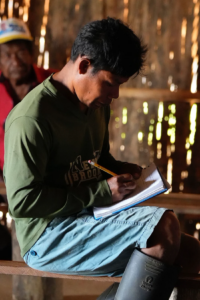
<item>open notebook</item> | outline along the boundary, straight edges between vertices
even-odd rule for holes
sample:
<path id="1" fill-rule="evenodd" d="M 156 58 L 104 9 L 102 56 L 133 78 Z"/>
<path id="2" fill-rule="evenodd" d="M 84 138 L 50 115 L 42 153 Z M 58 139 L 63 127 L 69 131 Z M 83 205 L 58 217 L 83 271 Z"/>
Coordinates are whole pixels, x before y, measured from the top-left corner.
<path id="1" fill-rule="evenodd" d="M 93 211 L 95 219 L 99 219 L 119 212 L 126 209 L 138 204 L 166 191 L 172 187 L 170 185 L 166 180 L 160 173 L 158 169 L 154 163 L 151 163 L 148 167 L 142 170 L 142 172 L 141 177 L 137 180 L 136 181 L 136 187 L 132 194 L 128 196 L 128 198 L 117 203 L 109 206 L 99 207 L 94 207 Z"/>

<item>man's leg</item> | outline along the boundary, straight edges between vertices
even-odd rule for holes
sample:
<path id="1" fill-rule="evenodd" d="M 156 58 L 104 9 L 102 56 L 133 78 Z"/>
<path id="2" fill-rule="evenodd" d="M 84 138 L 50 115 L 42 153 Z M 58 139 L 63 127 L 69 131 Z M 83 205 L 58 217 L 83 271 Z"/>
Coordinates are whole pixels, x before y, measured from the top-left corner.
<path id="1" fill-rule="evenodd" d="M 149 238 L 165 212 L 168 209 L 155 207 L 148 207 L 144 206 L 131 208 L 118 214 L 99 220 L 95 220 L 91 210 L 85 210 L 73 216 L 65 218 L 56 218 L 50 222 L 43 233 L 34 245 L 27 252 L 24 258 L 26 263 L 31 267 L 36 269 L 45 271 L 75 275 L 98 276 L 122 276 L 129 260 L 135 248 L 141 249 L 146 247 Z"/>
<path id="2" fill-rule="evenodd" d="M 75 216 L 64 218 L 55 218 L 47 227 L 42 235 L 26 254 L 24 258 L 27 264 L 31 267 L 40 270 L 67 274 L 93 276 L 120 276 L 124 275 L 131 270 L 131 281 L 130 286 L 133 287 L 133 283 L 138 281 L 133 277 L 138 274 L 140 269 L 141 282 L 145 281 L 141 271 L 147 264 L 152 270 L 151 263 L 160 267 L 155 270 L 158 275 L 164 272 L 166 277 L 172 279 L 173 277 L 171 273 L 174 261 L 179 251 L 180 243 L 180 230 L 178 221 L 173 213 L 163 208 L 151 207 L 135 207 L 104 219 L 98 221 L 94 220 L 91 210 L 85 210 Z M 161 282 L 167 282 L 168 280 L 159 279 L 161 276 L 153 282 L 159 281 L 159 286 Z M 129 263 L 130 257 L 133 264 Z"/>
<path id="3" fill-rule="evenodd" d="M 159 290 L 163 290 L 168 289 L 167 293 L 170 294 L 175 283 L 178 272 L 177 273 L 177 268 L 172 266 L 176 260 L 180 247 L 181 235 L 179 222 L 174 213 L 170 211 L 166 211 L 163 215 L 160 221 L 155 228 L 147 243 L 147 248 L 141 249 L 141 253 L 133 253 L 125 271 L 121 284 L 120 284 L 115 299 L 116 287 L 109 290 L 108 296 L 105 292 L 105 297 L 99 296 L 99 300 L 104 299 L 108 300 L 117 299 L 135 299 L 137 294 L 137 300 L 140 294 L 142 299 L 146 300 L 151 299 L 155 299 L 156 295 L 158 295 L 158 300 L 161 295 Z M 151 274 L 154 281 L 153 285 L 149 285 L 150 290 L 148 290 L 148 282 L 145 283 L 146 278 L 151 278 Z M 166 280 L 166 276 L 171 276 L 172 282 Z M 150 270 L 145 271 L 148 264 Z M 151 292 L 151 286 L 153 286 L 153 292 Z M 153 268 L 153 273 L 151 273 L 151 268 Z M 155 271 L 154 265 L 157 266 Z M 166 285 L 161 281 L 165 281 Z"/>
<path id="4" fill-rule="evenodd" d="M 141 253 L 133 253 L 133 254 L 128 264 L 117 292 L 115 299 L 126 300 L 130 300 L 137 296 L 137 300 L 151 300 L 168 299 L 171 293 L 178 276 L 178 268 L 173 266 L 173 265 L 179 252 L 181 237 L 180 226 L 178 220 L 173 212 L 167 211 L 163 215 L 160 221 L 155 228 L 154 231 L 147 242 L 147 248 L 141 249 Z M 136 268 L 133 272 L 132 268 Z"/>
<path id="5" fill-rule="evenodd" d="M 186 272 L 197 273 L 200 271 L 200 242 L 194 237 L 184 233 L 180 234 L 179 224 L 177 221 L 176 217 L 173 213 L 168 211 L 164 213 L 164 214 L 154 231 L 147 243 L 148 248 L 140 250 L 143 252 L 166 263 L 172 264 L 174 263 L 180 265 L 182 268 L 182 272 Z"/>
<path id="6" fill-rule="evenodd" d="M 142 252 L 163 262 L 172 265 L 175 261 L 179 252 L 180 248 L 181 238 L 181 234 L 179 222 L 177 218 L 174 213 L 170 211 L 166 211 L 163 215 L 160 221 L 155 228 L 154 231 L 150 237 L 147 242 L 147 248 L 141 249 Z"/>
<path id="7" fill-rule="evenodd" d="M 133 255 L 128 264 L 124 274 L 123 279 L 119 287 L 117 295 L 115 299 L 134 299 L 134 296 L 139 292 L 141 296 L 141 299 L 155 299 L 156 296 L 150 293 L 140 293 L 141 284 L 134 286 L 134 283 L 138 281 L 141 282 L 141 278 L 137 278 L 140 276 L 149 276 L 145 271 L 139 274 L 138 269 L 141 263 L 142 269 L 148 262 L 148 258 L 153 259 L 153 265 L 156 261 L 165 263 L 161 267 L 161 271 L 157 278 L 159 283 L 159 279 L 166 282 L 166 276 L 163 277 L 163 267 L 170 266 L 166 270 L 166 274 L 168 274 L 172 280 L 169 285 L 163 285 L 161 281 L 157 288 L 158 289 L 168 288 L 168 293 L 169 295 L 176 281 L 177 271 L 176 267 L 172 266 L 174 263 L 183 266 L 183 272 L 194 272 L 198 273 L 200 269 L 200 242 L 193 237 L 185 234 L 181 235 L 179 223 L 173 212 L 167 211 L 163 215 L 160 221 L 155 228 L 147 243 L 147 247 L 140 250 L 149 257 L 142 256 L 141 254 Z M 106 299 L 111 300 L 115 298 L 116 284 L 114 289 L 112 287 L 113 295 L 110 291 L 107 297 L 97 299 Z M 135 261 L 136 259 L 141 261 L 137 264 Z M 136 270 L 132 270 L 135 266 Z M 130 280 L 131 274 L 133 278 Z M 135 293 L 132 296 L 131 293 Z M 146 286 L 148 289 L 148 284 Z M 145 286 L 144 282 L 143 287 Z M 158 298 L 162 296 L 158 296 Z"/>

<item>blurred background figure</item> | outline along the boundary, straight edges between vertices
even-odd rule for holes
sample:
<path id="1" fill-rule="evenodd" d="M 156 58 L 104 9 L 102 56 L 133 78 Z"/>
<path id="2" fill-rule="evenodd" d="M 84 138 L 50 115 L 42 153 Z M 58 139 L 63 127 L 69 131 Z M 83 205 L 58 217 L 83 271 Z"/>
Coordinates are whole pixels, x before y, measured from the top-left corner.
<path id="1" fill-rule="evenodd" d="M 40 68 L 33 64 L 32 37 L 30 32 L 26 24 L 21 19 L 11 18 L 0 23 L 0 96 L 0 167 L 0 180 L 2 180 L 2 174 L 4 158 L 4 129 L 5 119 L 13 107 L 23 99 L 26 94 L 50 75 L 54 70 L 47 70 Z"/>
<path id="2" fill-rule="evenodd" d="M 54 70 L 47 70 L 40 68 L 33 64 L 32 37 L 27 25 L 21 20 L 14 18 L 10 18 L 0 23 L 0 182 L 3 181 L 2 170 L 3 172 L 4 154 L 4 126 L 6 118 L 12 108 L 22 100 L 26 94 L 50 75 Z M 11 260 L 12 256 L 11 235 L 8 229 L 4 225 L 0 224 L 0 238 L 1 242 L 0 249 L 0 260 Z M 0 195 L 0 203 L 6 202 L 6 195 Z"/>

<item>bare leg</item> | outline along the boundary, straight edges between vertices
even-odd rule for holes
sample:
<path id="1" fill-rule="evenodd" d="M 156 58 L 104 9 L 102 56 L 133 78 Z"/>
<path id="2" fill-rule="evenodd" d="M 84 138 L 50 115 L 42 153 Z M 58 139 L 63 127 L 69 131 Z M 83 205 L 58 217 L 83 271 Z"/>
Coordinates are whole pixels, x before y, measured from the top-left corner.
<path id="1" fill-rule="evenodd" d="M 173 212 L 167 211 L 163 216 L 149 239 L 147 245 L 148 247 L 140 250 L 148 255 L 158 259 L 166 263 L 173 264 L 178 264 L 182 266 L 184 272 L 198 273 L 200 270 L 200 242 L 192 236 L 184 233 L 181 234 L 178 220 Z"/>
<path id="2" fill-rule="evenodd" d="M 174 213 L 170 211 L 166 211 L 162 217 L 160 221 L 155 228 L 153 233 L 152 234 L 147 243 L 147 248 L 140 249 L 146 254 L 162 261 L 169 264 L 174 264 L 174 263 L 179 252 L 181 239 L 181 234 L 179 222 L 177 218 Z"/>
<path id="3" fill-rule="evenodd" d="M 166 211 L 149 239 L 147 244 L 147 248 L 141 249 L 146 255 L 137 250 L 134 251 L 127 265 L 121 282 L 119 286 L 112 286 L 103 293 L 97 300 L 112 299 L 132 299 L 132 295 L 134 295 L 134 299 L 151 299 L 157 300 L 169 299 L 172 290 L 177 278 L 179 269 L 173 265 L 176 259 L 180 249 L 181 239 L 181 234 L 179 222 L 174 213 L 170 211 Z M 146 278 L 153 278 L 153 289 L 148 289 L 148 282 L 146 282 Z M 158 262 L 159 260 L 163 262 Z"/>
<path id="4" fill-rule="evenodd" d="M 127 300 L 131 299 L 144 300 L 168 300 L 178 277 L 179 271 L 179 267 L 174 264 L 180 250 L 181 238 L 181 234 L 179 222 L 174 213 L 170 211 L 166 211 L 162 217 L 148 241 L 146 248 L 139 251 L 136 249 L 133 253 L 127 265 L 120 284 L 114 299 Z"/>

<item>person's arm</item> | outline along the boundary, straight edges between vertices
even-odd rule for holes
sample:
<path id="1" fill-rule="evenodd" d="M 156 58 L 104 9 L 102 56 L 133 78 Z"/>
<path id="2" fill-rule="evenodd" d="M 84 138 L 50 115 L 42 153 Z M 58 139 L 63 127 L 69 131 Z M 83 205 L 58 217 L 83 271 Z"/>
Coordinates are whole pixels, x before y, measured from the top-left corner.
<path id="1" fill-rule="evenodd" d="M 7 191 L 10 212 L 13 217 L 17 218 L 36 217 L 36 218 L 66 216 L 76 213 L 86 207 L 91 206 L 100 206 L 112 203 L 111 193 L 106 180 L 99 182 L 76 188 L 70 187 L 63 188 L 52 186 L 45 184 L 44 179 L 47 164 L 51 154 L 51 150 L 53 141 L 50 129 L 42 124 L 40 124 L 33 119 L 28 117 L 22 117 L 17 119 L 11 124 L 6 124 L 5 143 L 5 156 L 4 175 Z"/>

